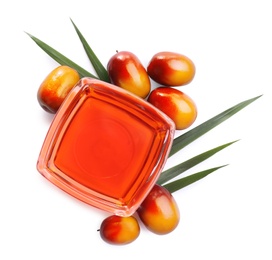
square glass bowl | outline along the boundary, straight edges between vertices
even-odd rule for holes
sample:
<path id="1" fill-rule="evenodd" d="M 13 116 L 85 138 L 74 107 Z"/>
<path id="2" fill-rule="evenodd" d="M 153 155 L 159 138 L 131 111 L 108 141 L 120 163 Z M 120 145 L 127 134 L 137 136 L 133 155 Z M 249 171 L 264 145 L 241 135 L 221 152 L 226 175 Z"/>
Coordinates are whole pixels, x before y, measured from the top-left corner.
<path id="1" fill-rule="evenodd" d="M 46 136 L 38 159 L 37 166 L 38 171 L 50 181 L 61 189 L 76 198 L 99 209 L 121 216 L 128 216 L 134 213 L 156 182 L 166 162 L 174 137 L 175 125 L 170 118 L 146 101 L 114 85 L 90 78 L 83 78 L 70 92 L 55 116 Z"/>

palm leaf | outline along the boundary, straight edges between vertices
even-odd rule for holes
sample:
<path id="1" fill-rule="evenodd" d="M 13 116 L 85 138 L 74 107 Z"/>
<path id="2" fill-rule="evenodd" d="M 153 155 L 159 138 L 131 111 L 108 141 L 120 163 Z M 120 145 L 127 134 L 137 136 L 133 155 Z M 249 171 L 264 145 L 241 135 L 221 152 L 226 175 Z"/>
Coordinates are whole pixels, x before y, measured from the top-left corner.
<path id="1" fill-rule="evenodd" d="M 230 142 L 212 149 L 207 151 L 192 158 L 173 167 L 162 172 L 157 182 L 157 184 L 161 185 L 174 178 L 189 169 L 202 162 L 218 152 L 236 142 L 238 141 L 236 140 L 237 141 Z"/>
<path id="2" fill-rule="evenodd" d="M 71 21 L 80 39 L 86 53 L 96 72 L 100 80 L 110 83 L 110 81 L 109 76 L 107 71 L 89 45 L 77 27 L 71 19 Z"/>
<path id="3" fill-rule="evenodd" d="M 223 165 L 221 166 L 212 168 L 196 173 L 180 179 L 174 181 L 170 183 L 168 183 L 162 186 L 164 187 L 172 193 L 185 187 L 207 176 L 213 172 L 223 167 L 224 167 L 228 165 Z"/>
<path id="4" fill-rule="evenodd" d="M 81 67 L 77 64 L 60 53 L 42 41 L 32 35 L 28 33 L 27 33 L 36 44 L 43 50 L 52 58 L 61 65 L 65 65 L 70 67 L 74 69 L 79 73 L 80 77 L 89 77 L 98 79 L 97 78 L 97 77 L 92 74 Z"/>

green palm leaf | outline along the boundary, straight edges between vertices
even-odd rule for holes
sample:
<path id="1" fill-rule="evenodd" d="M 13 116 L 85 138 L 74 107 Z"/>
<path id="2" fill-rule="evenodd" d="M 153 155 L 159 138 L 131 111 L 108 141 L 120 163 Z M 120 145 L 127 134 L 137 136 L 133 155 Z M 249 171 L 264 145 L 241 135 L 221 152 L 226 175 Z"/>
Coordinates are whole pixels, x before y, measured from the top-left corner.
<path id="1" fill-rule="evenodd" d="M 86 53 L 96 72 L 100 80 L 110 83 L 110 81 L 109 76 L 107 71 L 89 45 L 77 27 L 71 19 L 71 21 L 80 39 Z"/>
<path id="2" fill-rule="evenodd" d="M 162 186 L 164 187 L 172 193 L 185 187 L 207 176 L 213 172 L 223 167 L 227 166 L 228 165 L 223 165 L 221 166 L 212 168 L 196 173 L 183 178 L 177 180 L 170 183 L 168 183 Z"/>
<path id="3" fill-rule="evenodd" d="M 45 43 L 32 35 L 28 33 L 27 33 L 36 44 L 43 50 L 52 58 L 61 65 L 65 65 L 75 69 L 80 75 L 82 77 L 90 77 L 98 79 L 97 78 L 97 77 L 92 74 L 81 67 L 74 62 L 63 55 Z"/>
<path id="4" fill-rule="evenodd" d="M 177 165 L 162 172 L 157 182 L 157 184 L 161 185 L 174 178 L 189 169 L 202 162 L 218 152 L 236 142 L 238 141 L 236 140 L 237 141 L 230 142 L 212 149 L 196 156 L 188 160 Z"/>

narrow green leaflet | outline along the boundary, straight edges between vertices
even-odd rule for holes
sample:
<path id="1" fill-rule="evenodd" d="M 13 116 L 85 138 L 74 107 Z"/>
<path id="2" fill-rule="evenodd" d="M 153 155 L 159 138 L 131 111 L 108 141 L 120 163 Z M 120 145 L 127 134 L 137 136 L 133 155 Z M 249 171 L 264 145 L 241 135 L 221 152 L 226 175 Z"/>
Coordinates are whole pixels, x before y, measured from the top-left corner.
<path id="1" fill-rule="evenodd" d="M 169 157 L 176 153 L 192 142 L 212 129 L 232 116 L 251 103 L 263 95 L 258 96 L 242 102 L 228 109 L 214 117 L 194 128 L 190 130 L 184 134 L 176 138 L 175 139 L 172 146 Z"/>
<path id="2" fill-rule="evenodd" d="M 65 65 L 75 69 L 80 75 L 82 77 L 90 77 L 98 79 L 96 78 L 98 77 L 94 75 L 84 69 L 54 49 L 42 41 L 32 35 L 28 33 L 27 33 L 36 44 L 42 49 L 52 58 L 61 65 Z"/>
<path id="3" fill-rule="evenodd" d="M 164 187 L 172 193 L 185 187 L 205 177 L 215 171 L 223 167 L 227 166 L 228 165 L 223 165 L 221 166 L 212 168 L 196 173 L 183 178 L 177 180 L 170 183 L 168 183 L 162 186 Z"/>
<path id="4" fill-rule="evenodd" d="M 110 83 L 110 81 L 109 76 L 107 71 L 89 45 L 77 27 L 71 19 L 71 21 L 80 39 L 86 53 L 96 72 L 100 80 Z"/>
<path id="5" fill-rule="evenodd" d="M 212 149 L 207 151 L 192 158 L 162 172 L 157 182 L 157 184 L 161 185 L 165 183 L 171 179 L 179 175 L 189 169 L 202 162 L 223 149 L 238 141 L 237 139 L 236 141 L 230 142 Z"/>

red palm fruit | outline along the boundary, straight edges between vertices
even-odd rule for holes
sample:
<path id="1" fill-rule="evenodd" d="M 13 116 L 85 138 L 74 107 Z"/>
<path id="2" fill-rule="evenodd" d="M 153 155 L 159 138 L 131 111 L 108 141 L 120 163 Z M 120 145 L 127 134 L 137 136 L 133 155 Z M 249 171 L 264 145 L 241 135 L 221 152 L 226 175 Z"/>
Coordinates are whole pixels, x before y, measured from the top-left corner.
<path id="1" fill-rule="evenodd" d="M 170 52 L 159 52 L 153 56 L 148 65 L 147 70 L 148 74 L 153 80 L 162 85 L 169 86 L 181 86 L 190 83 L 193 79 L 195 75 L 195 66 L 191 59 L 184 55 L 178 53 Z"/>
<path id="2" fill-rule="evenodd" d="M 183 130 L 191 126 L 195 121 L 197 117 L 197 108 L 195 102 L 188 95 L 183 92 L 171 87 L 158 87 L 151 92 L 147 100 L 153 105 L 162 111 L 170 117 L 174 121 L 177 130 Z"/>
<path id="3" fill-rule="evenodd" d="M 103 220 L 100 227 L 100 235 L 102 239 L 106 242 L 110 244 L 119 245 L 124 245 L 133 242 L 139 236 L 140 232 L 140 228 L 138 222 L 136 218 L 132 216 L 127 217 L 123 217 L 115 215 L 112 215 Z"/>
<path id="4" fill-rule="evenodd" d="M 146 98 L 150 92 L 151 86 L 150 80 L 146 70 L 141 63 L 137 56 L 130 52 L 126 51 L 121 51 L 113 55 L 107 64 L 107 68 L 110 79 L 113 84 L 133 93 L 142 98 Z"/>
<path id="5" fill-rule="evenodd" d="M 177 204 L 172 195 L 167 189 L 163 187 L 156 184 L 152 189 L 141 205 L 138 209 L 137 212 L 141 220 L 148 229 L 153 232 L 157 234 L 163 235 L 172 232 L 176 228 L 178 224 L 180 219 L 180 215 L 179 210 Z"/>
<path id="6" fill-rule="evenodd" d="M 56 113 L 63 101 L 66 97 L 69 92 L 76 84 L 79 81 L 80 77 L 77 71 L 69 66 L 61 65 L 50 72 L 41 84 L 38 90 L 37 97 L 39 103 L 42 108 L 46 111 L 50 113 Z"/>

